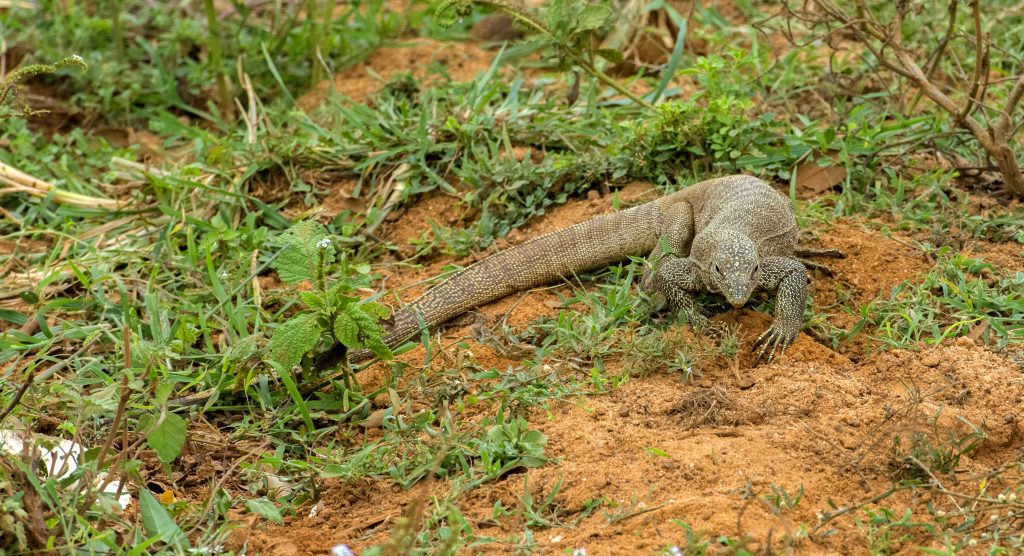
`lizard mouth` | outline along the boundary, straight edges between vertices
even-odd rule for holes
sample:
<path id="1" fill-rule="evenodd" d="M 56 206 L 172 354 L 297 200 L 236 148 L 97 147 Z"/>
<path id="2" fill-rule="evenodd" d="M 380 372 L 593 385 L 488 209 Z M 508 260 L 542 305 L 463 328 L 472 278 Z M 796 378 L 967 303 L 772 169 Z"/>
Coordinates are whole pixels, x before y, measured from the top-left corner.
<path id="1" fill-rule="evenodd" d="M 749 299 L 750 292 L 745 289 L 737 289 L 729 288 L 730 291 L 725 292 L 724 295 L 729 303 L 735 308 L 739 308 L 745 305 Z"/>

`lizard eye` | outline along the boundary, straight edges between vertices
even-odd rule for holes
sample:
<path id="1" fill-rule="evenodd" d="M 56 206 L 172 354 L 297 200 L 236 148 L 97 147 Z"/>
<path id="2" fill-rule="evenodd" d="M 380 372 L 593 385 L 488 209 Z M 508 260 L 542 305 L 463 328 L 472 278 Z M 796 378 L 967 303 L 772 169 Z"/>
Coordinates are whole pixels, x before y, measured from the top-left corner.
<path id="1" fill-rule="evenodd" d="M 716 263 L 714 267 L 715 272 L 719 274 L 720 276 L 722 273 L 722 272 L 718 264 Z"/>

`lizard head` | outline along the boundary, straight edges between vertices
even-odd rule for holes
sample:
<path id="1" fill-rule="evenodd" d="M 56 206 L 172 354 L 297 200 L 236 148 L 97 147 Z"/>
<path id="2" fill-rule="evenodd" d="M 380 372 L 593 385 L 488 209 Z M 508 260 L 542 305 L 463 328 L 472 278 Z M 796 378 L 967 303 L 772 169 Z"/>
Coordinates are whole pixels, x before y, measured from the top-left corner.
<path id="1" fill-rule="evenodd" d="M 740 233 L 725 233 L 716 238 L 710 251 L 709 264 L 703 269 L 707 283 L 723 295 L 732 306 L 739 308 L 746 303 L 760 280 L 761 270 L 756 246 L 750 238 Z"/>

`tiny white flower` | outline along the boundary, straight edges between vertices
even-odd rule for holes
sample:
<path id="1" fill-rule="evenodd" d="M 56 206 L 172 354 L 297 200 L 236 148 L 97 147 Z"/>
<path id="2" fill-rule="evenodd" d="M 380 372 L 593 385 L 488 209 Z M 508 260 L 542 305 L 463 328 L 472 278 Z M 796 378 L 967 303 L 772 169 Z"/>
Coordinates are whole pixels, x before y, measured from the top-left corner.
<path id="1" fill-rule="evenodd" d="M 322 250 L 326 250 L 331 244 L 331 242 L 329 238 L 323 238 L 317 243 L 317 247 Z"/>
<path id="2" fill-rule="evenodd" d="M 580 548 L 574 549 L 572 553 L 572 556 L 587 556 L 587 552 L 584 546 Z"/>
<path id="3" fill-rule="evenodd" d="M 222 271 L 220 274 L 221 279 L 226 280 L 228 279 L 228 275 L 227 271 Z"/>
<path id="4" fill-rule="evenodd" d="M 347 545 L 343 544 L 339 544 L 334 546 L 331 551 L 331 556 L 355 556 L 355 554 Z"/>
<path id="5" fill-rule="evenodd" d="M 683 556 L 684 553 L 680 547 L 673 545 L 669 547 L 668 552 L 671 556 Z"/>

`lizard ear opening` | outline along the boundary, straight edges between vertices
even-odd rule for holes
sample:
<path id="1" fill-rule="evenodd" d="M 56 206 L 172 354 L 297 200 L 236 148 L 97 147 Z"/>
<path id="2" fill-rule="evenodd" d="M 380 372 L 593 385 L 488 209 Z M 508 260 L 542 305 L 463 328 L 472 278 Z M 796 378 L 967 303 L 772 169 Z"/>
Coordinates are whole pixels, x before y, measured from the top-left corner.
<path id="1" fill-rule="evenodd" d="M 716 263 L 715 262 L 714 269 L 717 274 L 722 275 L 722 272 L 718 264 Z"/>
<path id="2" fill-rule="evenodd" d="M 751 273 L 751 277 L 755 276 L 759 271 L 759 264 L 757 263 L 755 263 Z"/>

